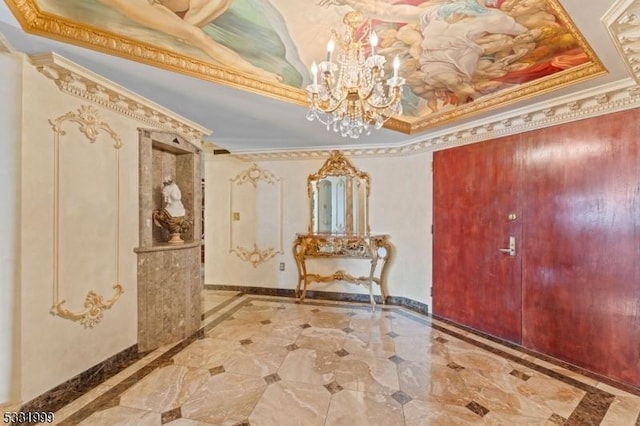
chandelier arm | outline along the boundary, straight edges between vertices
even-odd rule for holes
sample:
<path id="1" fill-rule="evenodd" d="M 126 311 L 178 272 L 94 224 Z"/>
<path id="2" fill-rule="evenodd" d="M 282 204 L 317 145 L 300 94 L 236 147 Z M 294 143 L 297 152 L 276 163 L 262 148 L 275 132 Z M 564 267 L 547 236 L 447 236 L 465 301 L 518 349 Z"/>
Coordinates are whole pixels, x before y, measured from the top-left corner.
<path id="1" fill-rule="evenodd" d="M 343 96 L 339 99 L 332 95 L 331 98 L 336 101 L 336 103 L 334 107 L 323 107 L 320 103 L 313 99 L 317 99 L 317 96 L 313 97 L 312 100 L 312 104 L 320 111 L 324 113 L 332 113 L 336 111 L 343 103 L 347 98 L 347 93 L 348 92 L 344 91 Z"/>
<path id="2" fill-rule="evenodd" d="M 386 103 L 381 105 L 377 105 L 371 104 L 368 100 L 371 95 L 371 94 L 366 98 L 363 99 L 367 101 L 367 105 L 376 110 L 380 110 L 388 108 L 392 105 L 397 102 L 398 98 L 401 94 L 399 86 L 395 86 L 391 89 L 393 90 L 392 98 Z"/>

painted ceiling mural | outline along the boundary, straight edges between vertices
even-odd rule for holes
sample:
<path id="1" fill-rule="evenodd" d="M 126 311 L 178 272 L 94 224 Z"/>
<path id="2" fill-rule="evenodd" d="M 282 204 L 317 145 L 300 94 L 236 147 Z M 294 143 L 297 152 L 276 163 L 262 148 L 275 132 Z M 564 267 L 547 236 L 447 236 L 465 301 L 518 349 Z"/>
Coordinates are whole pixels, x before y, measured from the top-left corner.
<path id="1" fill-rule="evenodd" d="M 332 30 L 342 31 L 341 17 L 350 10 L 359 10 L 380 38 L 377 53 L 385 56 L 389 67 L 396 54 L 401 60 L 400 74 L 407 82 L 403 94 L 403 115 L 386 127 L 412 133 L 602 74 L 606 71 L 557 0 L 145 0 L 6 0 L 25 31 L 92 48 L 175 71 L 301 104 L 307 103 L 304 87 L 310 83 L 309 67 L 312 61 L 322 61 Z"/>

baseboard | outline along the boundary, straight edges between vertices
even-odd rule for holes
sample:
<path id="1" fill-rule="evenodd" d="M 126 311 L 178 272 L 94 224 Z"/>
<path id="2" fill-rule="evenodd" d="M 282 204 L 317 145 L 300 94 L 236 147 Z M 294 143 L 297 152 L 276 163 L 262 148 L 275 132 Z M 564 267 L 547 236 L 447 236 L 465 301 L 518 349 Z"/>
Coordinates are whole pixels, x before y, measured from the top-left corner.
<path id="1" fill-rule="evenodd" d="M 119 352 L 105 360 L 26 403 L 21 406 L 20 411 L 27 412 L 57 411 L 69 403 L 93 388 L 116 374 L 143 357 L 146 353 L 139 353 L 137 345 L 134 345 Z"/>
<path id="2" fill-rule="evenodd" d="M 292 289 L 268 288 L 264 287 L 244 286 L 230 285 L 206 284 L 203 287 L 208 290 L 214 290 L 235 291 L 252 295 L 261 295 L 285 297 L 295 298 L 295 291 Z M 361 294 L 338 292 L 332 292 L 307 290 L 306 294 L 306 298 L 310 299 L 327 300 L 346 302 L 368 303 L 370 300 L 368 294 Z M 396 296 L 389 296 L 386 304 L 404 307 L 412 311 L 425 315 L 429 314 L 427 305 L 409 298 Z M 383 299 L 379 296 L 374 296 L 376 303 L 381 304 Z"/>

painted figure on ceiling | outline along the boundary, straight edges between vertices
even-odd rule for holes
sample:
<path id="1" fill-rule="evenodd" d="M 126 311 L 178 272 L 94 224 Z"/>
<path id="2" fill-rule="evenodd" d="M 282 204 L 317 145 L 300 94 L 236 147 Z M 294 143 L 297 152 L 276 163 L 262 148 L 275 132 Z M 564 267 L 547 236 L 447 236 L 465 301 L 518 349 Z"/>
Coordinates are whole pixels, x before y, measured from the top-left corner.
<path id="1" fill-rule="evenodd" d="M 288 84 L 300 85 L 303 79 L 298 69 L 305 69 L 299 62 L 293 43 L 289 41 L 280 16 L 266 0 L 98 0 L 103 4 L 115 10 L 125 17 L 143 26 L 169 35 L 201 50 L 217 63 L 274 82 L 284 81 Z"/>
<path id="2" fill-rule="evenodd" d="M 405 113 L 420 116 L 470 102 L 481 97 L 567 69 L 588 61 L 586 56 L 566 27 L 559 23 L 554 11 L 549 9 L 545 0 L 403 0 L 370 2 L 366 0 L 319 0 L 320 5 L 348 5 L 374 20 L 373 25 L 380 39 L 378 52 L 390 59 L 397 55 L 402 59 L 401 74 L 407 81 L 403 101 Z"/>

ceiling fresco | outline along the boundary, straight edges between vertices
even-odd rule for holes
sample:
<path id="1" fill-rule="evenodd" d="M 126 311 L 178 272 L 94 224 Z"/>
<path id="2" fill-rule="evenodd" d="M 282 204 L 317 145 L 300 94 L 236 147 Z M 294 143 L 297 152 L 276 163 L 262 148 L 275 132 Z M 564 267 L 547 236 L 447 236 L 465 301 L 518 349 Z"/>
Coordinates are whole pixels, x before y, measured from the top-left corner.
<path id="1" fill-rule="evenodd" d="M 407 81 L 403 94 L 403 116 L 390 121 L 386 127 L 408 133 L 414 133 L 543 93 L 605 73 L 604 68 L 557 0 L 158 0 L 5 0 L 25 31 L 90 48 L 189 75 L 299 104 L 307 104 L 305 88 L 310 82 L 309 68 L 312 61 L 322 61 L 332 30 L 342 31 L 341 17 L 350 10 L 360 10 L 380 39 L 377 53 L 386 56 L 389 67 L 396 55 L 401 59 L 400 75 Z"/>

